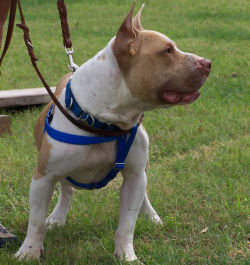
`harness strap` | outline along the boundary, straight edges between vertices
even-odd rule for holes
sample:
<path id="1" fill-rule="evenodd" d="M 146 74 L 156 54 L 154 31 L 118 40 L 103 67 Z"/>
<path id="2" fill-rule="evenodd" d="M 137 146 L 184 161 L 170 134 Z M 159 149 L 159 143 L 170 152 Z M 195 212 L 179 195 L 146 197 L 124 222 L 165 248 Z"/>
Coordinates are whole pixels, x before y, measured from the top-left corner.
<path id="1" fill-rule="evenodd" d="M 110 181 L 114 179 L 120 170 L 124 168 L 126 159 L 131 146 L 135 138 L 138 126 L 135 126 L 132 130 L 132 131 L 129 137 L 123 136 L 119 136 L 118 141 L 118 147 L 115 164 L 114 166 L 108 174 L 104 179 L 97 183 L 84 184 L 76 181 L 70 177 L 66 177 L 66 180 L 70 182 L 72 184 L 78 187 L 91 190 L 94 189 L 100 189 L 106 186 Z"/>
<path id="2" fill-rule="evenodd" d="M 101 137 L 102 136 L 95 137 L 83 136 L 66 133 L 57 130 L 51 126 L 50 125 L 50 120 L 51 122 L 53 116 L 52 112 L 54 105 L 52 105 L 46 117 L 45 124 L 44 133 L 45 131 L 47 132 L 49 136 L 58 141 L 70 144 L 79 145 L 84 145 L 95 144 L 117 140 L 120 137 L 118 136 L 109 137 L 105 136 Z"/>
<path id="3" fill-rule="evenodd" d="M 119 129 L 118 127 L 112 124 L 109 124 L 102 122 L 96 118 L 91 115 L 91 114 L 87 112 L 87 110 L 83 108 L 79 105 L 72 92 L 71 87 L 71 78 L 66 85 L 65 98 L 65 102 L 66 108 L 70 109 L 74 114 L 77 117 L 83 121 L 84 121 L 90 125 L 92 127 L 99 129 L 110 131 Z"/>
<path id="4" fill-rule="evenodd" d="M 71 144 L 80 145 L 86 145 L 102 143 L 117 140 L 118 144 L 116 157 L 115 164 L 106 177 L 97 183 L 84 184 L 76 181 L 69 176 L 65 179 L 72 184 L 78 187 L 86 189 L 98 189 L 102 188 L 107 185 L 110 181 L 114 179 L 119 171 L 124 168 L 126 159 L 130 149 L 132 145 L 136 135 L 138 127 L 138 125 L 131 129 L 131 135 L 126 135 L 111 137 L 95 137 L 75 135 L 59 131 L 50 126 L 50 122 L 53 116 L 52 114 L 53 104 L 48 113 L 46 119 L 44 132 L 45 130 L 49 136 L 58 141 Z"/>

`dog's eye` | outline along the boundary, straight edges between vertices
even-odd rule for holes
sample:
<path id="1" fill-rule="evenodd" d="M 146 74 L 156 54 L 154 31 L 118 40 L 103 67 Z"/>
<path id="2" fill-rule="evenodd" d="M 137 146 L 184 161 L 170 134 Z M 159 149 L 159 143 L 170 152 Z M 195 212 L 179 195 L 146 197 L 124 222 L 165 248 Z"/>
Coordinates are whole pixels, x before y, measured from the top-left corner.
<path id="1" fill-rule="evenodd" d="M 171 51 L 172 51 L 170 47 L 169 47 L 165 49 L 165 53 L 171 53 Z"/>

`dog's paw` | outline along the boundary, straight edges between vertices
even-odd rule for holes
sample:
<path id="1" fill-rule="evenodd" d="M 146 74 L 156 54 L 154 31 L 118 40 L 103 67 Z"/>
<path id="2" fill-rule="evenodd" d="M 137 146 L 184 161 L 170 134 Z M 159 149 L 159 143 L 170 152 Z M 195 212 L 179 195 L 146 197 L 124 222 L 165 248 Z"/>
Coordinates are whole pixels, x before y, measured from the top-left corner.
<path id="1" fill-rule="evenodd" d="M 27 245 L 23 244 L 16 253 L 15 256 L 18 260 L 27 259 L 39 259 L 42 254 L 44 253 L 44 249 L 42 245 L 42 247 L 33 246 L 31 245 Z"/>
<path id="2" fill-rule="evenodd" d="M 164 226 L 163 225 L 163 223 L 161 219 L 155 211 L 153 212 L 148 213 L 143 213 L 145 217 L 154 223 L 158 225 Z"/>
<path id="3" fill-rule="evenodd" d="M 156 212 L 155 214 L 154 214 L 151 216 L 150 217 L 151 221 L 156 224 L 159 225 L 163 226 L 163 223 L 161 219 Z"/>
<path id="4" fill-rule="evenodd" d="M 60 227 L 61 227 L 65 225 L 65 220 L 62 220 L 64 219 L 57 217 L 59 216 L 51 215 L 46 219 L 47 228 L 50 230 L 54 228 L 55 226 Z"/>
<path id="5" fill-rule="evenodd" d="M 135 253 L 133 249 L 133 246 L 129 244 L 128 246 L 122 248 L 120 247 L 115 247 L 114 254 L 115 257 L 120 259 L 123 260 L 130 262 L 134 261 L 138 261 L 137 256 L 136 257 Z"/>
<path id="6" fill-rule="evenodd" d="M 130 264 L 133 265 L 143 265 L 145 264 L 138 260 L 134 260 L 136 261 L 131 261 Z"/>

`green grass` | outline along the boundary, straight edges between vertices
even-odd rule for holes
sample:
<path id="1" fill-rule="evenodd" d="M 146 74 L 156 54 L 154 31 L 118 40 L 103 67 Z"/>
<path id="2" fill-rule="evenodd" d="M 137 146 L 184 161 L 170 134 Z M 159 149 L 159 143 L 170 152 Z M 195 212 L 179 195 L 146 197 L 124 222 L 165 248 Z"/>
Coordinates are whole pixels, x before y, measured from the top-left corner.
<path id="1" fill-rule="evenodd" d="M 247 0 L 223 0 L 219 1 L 185 0 L 174 1 L 156 0 L 147 2 L 143 14 L 142 21 L 145 28 L 161 31 L 176 41 L 180 49 L 198 54 L 212 60 L 212 72 L 202 90 L 200 99 L 192 105 L 164 110 L 158 110 L 145 114 L 144 123 L 150 137 L 150 165 L 148 175 L 148 193 L 154 207 L 165 223 L 163 227 L 155 226 L 143 218 L 139 218 L 136 227 L 134 244 L 136 253 L 143 264 L 165 264 L 169 265 L 190 264 L 204 265 L 249 264 L 249 182 L 250 162 L 249 105 L 250 17 L 249 4 Z M 113 235 L 118 223 L 119 195 L 120 176 L 105 189 L 98 191 L 76 191 L 65 227 L 48 232 L 45 241 L 45 254 L 41 260 L 41 264 L 127 264 L 113 259 Z M 26 232 L 29 212 L 28 199 L 29 185 L 37 159 L 37 154 L 33 137 L 33 127 L 42 107 L 0 110 L 1 114 L 10 114 L 12 121 L 12 135 L 6 135 L 0 139 L 0 221 L 22 241 Z M 79 64 L 85 61 L 106 45 L 107 41 L 114 35 L 130 6 L 131 1 L 100 0 L 96 1 L 68 1 L 69 21 L 75 54 L 75 61 Z M 30 29 L 35 51 L 40 59 L 39 66 L 50 84 L 54 86 L 66 71 L 67 59 L 63 50 L 55 1 L 28 0 L 22 4 Z M 15 29 L 14 40 L 3 64 L 1 76 L 0 89 L 10 89 L 42 86 L 32 68 L 23 44 L 21 30 Z M 0 264 L 40 264 L 36 261 L 19 263 L 11 258 L 18 247 L 14 246 L 7 249 L 0 249 Z M 50 212 L 56 202 L 59 190 L 58 186 L 50 206 Z M 137 1 L 137 9 L 143 1 Z"/>

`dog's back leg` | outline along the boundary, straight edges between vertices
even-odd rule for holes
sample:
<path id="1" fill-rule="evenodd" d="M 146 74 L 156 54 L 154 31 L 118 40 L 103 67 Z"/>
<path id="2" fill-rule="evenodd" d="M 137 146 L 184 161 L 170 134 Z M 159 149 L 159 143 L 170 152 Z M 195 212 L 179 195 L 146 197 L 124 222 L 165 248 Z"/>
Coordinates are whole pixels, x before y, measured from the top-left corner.
<path id="1" fill-rule="evenodd" d="M 51 229 L 53 225 L 62 226 L 65 224 L 66 217 L 68 212 L 74 191 L 74 188 L 68 185 L 68 184 L 64 178 L 60 181 L 61 187 L 61 189 L 58 201 L 53 211 L 50 215 L 46 220 L 47 226 L 48 224 L 48 228 Z"/>
<path id="2" fill-rule="evenodd" d="M 155 223 L 163 225 L 162 224 L 162 222 L 160 218 L 156 212 L 153 208 L 149 200 L 146 191 L 145 194 L 142 206 L 140 210 L 141 213 L 143 214 Z"/>
<path id="3" fill-rule="evenodd" d="M 156 212 L 152 206 L 148 198 L 147 193 L 148 192 L 145 192 L 144 199 L 141 207 L 140 212 L 141 213 L 151 220 L 153 222 L 157 224 L 161 224 L 162 226 L 162 222 L 161 219 Z M 149 163 L 149 159 L 148 157 L 145 171 L 145 172 L 147 176 L 147 171 Z"/>

